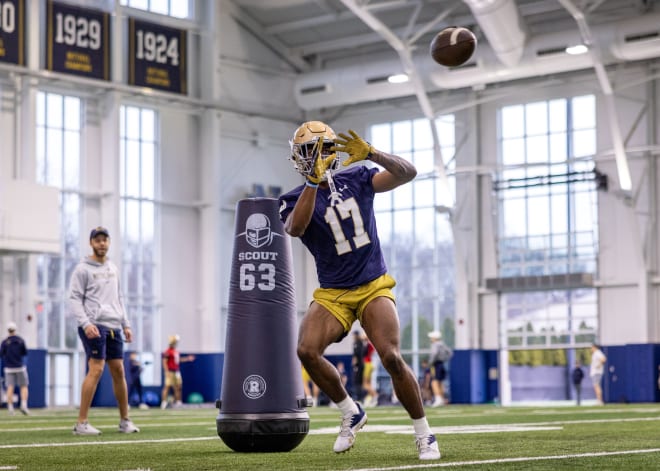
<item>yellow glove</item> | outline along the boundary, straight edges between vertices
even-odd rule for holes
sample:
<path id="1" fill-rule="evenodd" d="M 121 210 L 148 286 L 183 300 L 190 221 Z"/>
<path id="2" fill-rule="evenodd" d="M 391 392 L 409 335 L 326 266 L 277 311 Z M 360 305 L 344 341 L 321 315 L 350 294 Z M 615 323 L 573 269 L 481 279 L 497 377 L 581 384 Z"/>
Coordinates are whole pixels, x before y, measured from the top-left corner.
<path id="1" fill-rule="evenodd" d="M 348 130 L 352 137 L 349 137 L 342 133 L 338 134 L 339 138 L 334 139 L 336 145 L 331 148 L 332 151 L 343 152 L 349 154 L 349 156 L 343 163 L 344 167 L 355 162 L 363 160 L 367 158 L 375 151 L 374 147 L 352 130 Z"/>
<path id="2" fill-rule="evenodd" d="M 318 155 L 314 162 L 314 167 L 311 173 L 307 176 L 307 180 L 317 186 L 323 179 L 326 171 L 336 157 L 336 152 L 330 155 L 324 159 L 321 151 L 323 147 L 323 136 L 321 136 L 317 142 L 313 151 Z"/>

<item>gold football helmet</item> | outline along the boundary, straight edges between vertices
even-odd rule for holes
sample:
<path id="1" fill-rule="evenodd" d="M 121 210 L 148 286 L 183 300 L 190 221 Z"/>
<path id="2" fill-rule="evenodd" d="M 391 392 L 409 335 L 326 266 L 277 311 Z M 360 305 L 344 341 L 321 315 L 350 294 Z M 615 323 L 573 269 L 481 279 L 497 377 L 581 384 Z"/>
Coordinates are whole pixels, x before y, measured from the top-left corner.
<path id="1" fill-rule="evenodd" d="M 291 152 L 290 158 L 294 164 L 294 168 L 302 175 L 306 177 L 313 173 L 316 160 L 320 155 L 324 158 L 331 156 L 334 152 L 329 149 L 335 145 L 336 134 L 330 126 L 320 121 L 308 121 L 299 126 L 294 133 L 293 138 L 290 142 Z M 338 158 L 335 158 L 328 169 L 334 171 L 338 169 L 340 163 Z M 322 145 L 319 150 L 319 143 L 322 137 Z"/>

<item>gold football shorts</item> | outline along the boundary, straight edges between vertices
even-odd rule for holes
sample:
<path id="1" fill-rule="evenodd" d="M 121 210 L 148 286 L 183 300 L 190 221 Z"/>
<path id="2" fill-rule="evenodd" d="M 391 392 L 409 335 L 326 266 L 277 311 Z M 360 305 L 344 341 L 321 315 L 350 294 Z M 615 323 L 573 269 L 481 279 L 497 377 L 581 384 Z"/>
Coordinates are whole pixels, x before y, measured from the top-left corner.
<path id="1" fill-rule="evenodd" d="M 319 288 L 314 291 L 313 295 L 314 301 L 326 308 L 340 321 L 344 328 L 344 332 L 348 333 L 355 320 L 361 320 L 362 314 L 369 302 L 378 297 L 384 296 L 395 302 L 395 297 L 391 289 L 396 285 L 395 281 L 389 274 L 385 274 L 368 283 L 352 289 L 332 288 Z"/>
<path id="2" fill-rule="evenodd" d="M 167 387 L 171 387 L 178 386 L 182 385 L 182 377 L 180 371 L 168 371 L 165 376 L 165 386 Z"/>

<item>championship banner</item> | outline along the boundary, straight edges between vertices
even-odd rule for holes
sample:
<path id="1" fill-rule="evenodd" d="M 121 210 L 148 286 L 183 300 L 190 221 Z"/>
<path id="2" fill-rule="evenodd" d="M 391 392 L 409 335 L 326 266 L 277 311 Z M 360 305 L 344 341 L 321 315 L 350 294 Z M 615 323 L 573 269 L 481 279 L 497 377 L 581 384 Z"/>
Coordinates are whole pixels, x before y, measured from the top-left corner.
<path id="1" fill-rule="evenodd" d="M 0 0 L 0 62 L 6 62 L 21 65 L 25 65 L 25 5 L 24 0 Z"/>
<path id="2" fill-rule="evenodd" d="M 110 80 L 110 14 L 105 12 L 72 6 L 58 3 L 52 0 L 47 0 L 47 48 L 46 66 L 48 70 L 72 74 L 97 79 Z"/>
<path id="3" fill-rule="evenodd" d="M 187 31 L 129 18 L 129 48 L 128 81 L 130 85 L 148 87 L 187 95 Z"/>

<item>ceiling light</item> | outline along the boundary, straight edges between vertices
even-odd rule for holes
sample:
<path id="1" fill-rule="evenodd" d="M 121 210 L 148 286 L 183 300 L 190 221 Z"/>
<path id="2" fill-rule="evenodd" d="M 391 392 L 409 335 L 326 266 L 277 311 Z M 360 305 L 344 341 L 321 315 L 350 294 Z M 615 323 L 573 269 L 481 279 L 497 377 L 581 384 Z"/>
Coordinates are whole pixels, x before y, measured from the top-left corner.
<path id="1" fill-rule="evenodd" d="M 565 51 L 568 54 L 572 55 L 576 55 L 583 54 L 588 52 L 588 47 L 582 44 L 578 44 L 580 45 L 571 46 L 566 48 Z"/>
<path id="2" fill-rule="evenodd" d="M 388 79 L 387 79 L 389 83 L 404 83 L 409 81 L 409 78 L 407 74 L 396 74 L 389 76 Z"/>

